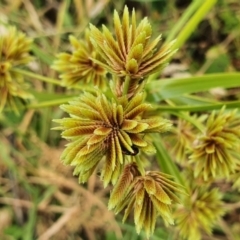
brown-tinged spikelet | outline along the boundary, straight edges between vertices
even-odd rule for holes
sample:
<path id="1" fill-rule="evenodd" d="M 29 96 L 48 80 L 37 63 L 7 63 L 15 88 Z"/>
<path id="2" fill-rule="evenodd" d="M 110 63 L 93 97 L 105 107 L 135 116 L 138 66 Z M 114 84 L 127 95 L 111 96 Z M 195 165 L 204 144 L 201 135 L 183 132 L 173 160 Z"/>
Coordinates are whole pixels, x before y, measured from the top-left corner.
<path id="1" fill-rule="evenodd" d="M 206 130 L 205 134 L 199 137 L 196 142 L 193 148 L 193 152 L 190 158 L 190 162 L 195 165 L 194 169 L 194 173 L 195 177 L 199 176 L 201 175 L 205 181 L 206 181 L 212 178 L 227 177 L 229 176 L 229 174 L 234 172 L 239 161 L 240 157 L 235 153 L 235 149 L 239 147 L 240 141 L 239 139 L 240 135 L 240 119 L 237 115 L 237 110 L 231 111 L 226 112 L 224 107 L 217 113 L 214 111 L 209 117 L 206 124 Z"/>
<path id="2" fill-rule="evenodd" d="M 90 25 L 90 37 L 93 44 L 97 49 L 105 61 L 102 61 L 102 65 L 112 73 L 120 78 L 128 76 L 131 80 L 129 89 L 132 91 L 143 78 L 163 68 L 174 52 L 172 48 L 173 43 L 168 44 L 158 48 L 158 46 L 161 40 L 161 36 L 158 36 L 154 41 L 150 41 L 152 34 L 152 28 L 146 16 L 137 26 L 135 12 L 133 8 L 131 18 L 127 6 L 125 6 L 122 18 L 121 20 L 117 11 L 115 9 L 113 20 L 115 32 L 115 36 L 111 33 L 107 27 L 103 25 L 102 32 L 93 25 Z"/>
<path id="3" fill-rule="evenodd" d="M 93 58 L 100 61 L 101 59 L 100 55 L 96 52 L 89 39 L 89 32 L 87 29 L 85 32 L 85 40 L 77 40 L 72 34 L 69 38 L 69 40 L 73 49 L 71 53 L 62 53 L 58 54 L 57 59 L 54 63 L 52 68 L 60 72 L 61 72 L 60 77 L 64 86 L 70 87 L 77 84 L 82 83 L 91 84 L 95 85 L 99 87 L 105 87 L 106 76 L 105 78 L 106 73 L 105 69 L 97 63 L 93 62 L 92 59 Z"/>
<path id="4" fill-rule="evenodd" d="M 140 93 L 129 100 L 125 97 L 117 100 L 110 100 L 101 92 L 99 91 L 94 94 L 86 93 L 77 99 L 61 106 L 64 111 L 69 113 L 70 117 L 56 120 L 61 126 L 55 129 L 63 130 L 62 137 L 71 141 L 67 146 L 61 157 L 65 164 L 69 164 L 76 167 L 74 173 L 79 175 L 80 182 L 85 182 L 89 177 L 97 166 L 101 159 L 105 156 L 105 163 L 101 173 L 102 178 L 105 186 L 112 180 L 113 185 L 117 180 L 121 172 L 124 161 L 124 156 L 130 154 L 137 154 L 136 150 L 147 151 L 151 148 L 150 142 L 144 140 L 144 135 L 148 133 L 161 132 L 168 131 L 172 124 L 167 120 L 158 117 L 156 118 L 151 117 L 146 119 L 141 117 L 143 113 L 151 109 L 151 105 L 144 102 L 144 94 Z"/>
<path id="5" fill-rule="evenodd" d="M 13 71 L 13 68 L 17 67 L 21 67 L 27 64 L 32 59 L 29 54 L 30 49 L 30 45 L 32 41 L 31 39 L 27 38 L 25 34 L 17 31 L 16 27 L 10 26 L 12 27 L 7 28 L 2 32 L 0 32 L 0 113 L 7 103 L 11 107 L 17 112 L 16 104 L 16 100 L 20 98 L 21 99 L 28 99 L 33 96 L 25 91 L 26 87 L 23 76 Z"/>
<path id="6" fill-rule="evenodd" d="M 123 220 L 124 222 L 132 210 L 134 211 L 134 220 L 137 233 L 140 233 L 141 229 L 144 228 L 148 238 L 153 234 L 155 227 L 157 216 L 157 214 L 160 214 L 166 225 L 174 224 L 171 210 L 172 204 L 179 203 L 179 200 L 175 193 L 185 193 L 185 189 L 180 185 L 171 180 L 172 176 L 155 171 L 149 171 L 143 176 L 141 176 L 135 163 L 132 164 L 126 165 L 120 178 L 112 191 L 109 202 L 109 209 L 114 209 L 116 214 L 125 209 Z"/>
<path id="7" fill-rule="evenodd" d="M 184 203 L 175 213 L 176 220 L 176 224 L 180 234 L 184 239 L 191 240 L 201 240 L 202 233 L 205 232 L 208 234 L 211 234 L 212 229 L 218 220 L 224 213 L 223 203 L 221 200 L 221 195 L 217 188 L 211 189 L 206 188 L 208 187 L 194 187 L 191 191 L 191 195 L 185 198 Z"/>

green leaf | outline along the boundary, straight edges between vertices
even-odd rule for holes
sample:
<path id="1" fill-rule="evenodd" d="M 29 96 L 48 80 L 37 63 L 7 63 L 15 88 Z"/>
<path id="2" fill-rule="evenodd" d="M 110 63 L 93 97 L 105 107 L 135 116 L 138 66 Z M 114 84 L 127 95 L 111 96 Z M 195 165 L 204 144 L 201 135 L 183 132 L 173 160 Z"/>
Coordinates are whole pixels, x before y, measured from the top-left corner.
<path id="1" fill-rule="evenodd" d="M 48 65 L 51 65 L 54 59 L 53 55 L 49 54 L 45 52 L 39 47 L 35 44 L 32 44 L 32 50 L 34 54 L 35 54 L 38 59 L 40 59 L 40 60 Z"/>
<path id="2" fill-rule="evenodd" d="M 175 98 L 171 98 L 171 102 L 175 103 L 173 104 L 178 106 L 183 105 L 201 105 L 205 105 L 210 104 L 219 103 L 218 101 L 214 99 L 210 99 L 206 97 L 202 97 L 193 95 L 183 95 Z"/>
<path id="3" fill-rule="evenodd" d="M 9 236 L 11 236 L 15 239 L 18 239 L 22 237 L 23 235 L 24 237 L 24 229 L 20 226 L 15 225 L 11 225 L 11 226 L 5 229 L 4 233 Z"/>
<path id="4" fill-rule="evenodd" d="M 189 20 L 193 14 L 202 4 L 202 0 L 194 0 L 196 1 L 192 1 L 192 2 L 189 6 L 183 13 L 181 17 L 176 23 L 170 31 L 166 40 L 165 43 L 168 43 L 175 39 L 178 33 L 182 30 Z"/>
<path id="5" fill-rule="evenodd" d="M 240 86 L 240 73 L 235 72 L 233 73 L 209 74 L 201 76 L 196 76 L 187 78 L 177 79 L 165 79 L 152 81 L 146 84 L 146 88 L 149 92 L 149 94 L 153 94 L 155 99 L 159 101 L 162 100 L 176 97 L 184 94 L 195 93 L 199 92 L 206 91 L 212 88 L 219 87 L 227 88 L 238 87 Z"/>
<path id="6" fill-rule="evenodd" d="M 34 204 L 33 207 L 29 210 L 28 215 L 28 220 L 26 224 L 24 226 L 24 235 L 23 233 L 24 238 L 22 239 L 26 240 L 30 240 L 34 238 L 35 231 L 35 227 L 37 219 L 37 205 L 35 201 L 34 200 Z"/>
<path id="7" fill-rule="evenodd" d="M 176 41 L 173 46 L 177 49 L 181 47 L 186 41 L 193 32 L 196 31 L 197 26 L 200 22 L 215 4 L 216 4 L 217 0 L 210 0 L 204 1 L 200 0 L 196 0 L 193 2 L 201 2 L 201 6 L 200 6 L 192 17 L 186 23 L 186 24 L 181 30 L 177 36 Z"/>
<path id="8" fill-rule="evenodd" d="M 227 71 L 227 69 L 229 66 L 231 62 L 231 60 L 228 54 L 219 54 L 217 58 L 213 60 L 211 64 L 207 70 L 206 69 L 206 73 L 210 73 L 223 72 Z"/>

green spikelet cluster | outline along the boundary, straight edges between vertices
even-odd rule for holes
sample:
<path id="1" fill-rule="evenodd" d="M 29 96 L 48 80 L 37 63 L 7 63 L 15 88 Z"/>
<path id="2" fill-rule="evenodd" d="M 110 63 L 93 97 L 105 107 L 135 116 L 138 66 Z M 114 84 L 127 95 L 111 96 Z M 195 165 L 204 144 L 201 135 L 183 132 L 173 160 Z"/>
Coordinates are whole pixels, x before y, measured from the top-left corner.
<path id="1" fill-rule="evenodd" d="M 120 19 L 118 12 L 114 11 L 113 23 L 114 22 L 115 37 L 107 27 L 103 25 L 102 32 L 96 27 L 94 25 L 90 25 L 90 38 L 92 43 L 100 53 L 104 60 L 99 63 L 114 75 L 119 77 L 121 83 L 126 76 L 131 79 L 130 84 L 129 93 L 138 87 L 137 86 L 140 80 L 155 72 L 160 70 L 165 67 L 167 62 L 174 53 L 172 49 L 172 43 L 166 45 L 159 48 L 158 46 L 161 40 L 161 35 L 154 40 L 150 41 L 152 34 L 152 28 L 147 18 L 144 18 L 137 26 L 135 12 L 133 8 L 131 18 L 128 9 L 125 5 L 122 18 Z"/>
<path id="2" fill-rule="evenodd" d="M 221 200 L 222 196 L 217 188 L 210 189 L 206 187 L 201 187 L 200 186 L 192 188 L 190 196 L 187 196 L 183 202 L 183 206 L 180 207 L 175 213 L 176 220 L 176 224 L 180 234 L 184 239 L 191 240 L 202 240 L 202 233 L 205 232 L 210 235 L 214 225 L 220 218 L 224 213 L 224 208 L 223 203 Z"/>
<path id="3" fill-rule="evenodd" d="M 157 46 L 161 40 L 161 36 L 157 37 L 154 41 L 150 41 L 152 34 L 152 28 L 146 17 L 137 26 L 136 21 L 135 10 L 132 11 L 132 17 L 130 17 L 128 8 L 125 6 L 123 14 L 122 22 L 116 10 L 113 19 L 114 22 L 115 38 L 106 26 L 103 25 L 103 29 L 101 33 L 94 25 L 90 25 L 91 33 L 91 40 L 101 53 L 106 62 L 106 67 L 115 74 L 122 77 L 128 75 L 133 79 L 145 77 L 152 73 L 156 72 L 172 56 L 173 52 L 171 48 L 171 44 L 165 46 L 156 51 Z"/>
<path id="4" fill-rule="evenodd" d="M 194 172 L 195 177 L 202 176 L 205 181 L 221 177 L 228 177 L 232 173 L 234 173 L 238 162 L 240 158 L 236 153 L 235 155 L 235 149 L 238 148 L 240 141 L 239 139 L 240 135 L 240 121 L 237 115 L 237 110 L 229 112 L 225 112 L 223 107 L 222 110 L 217 113 L 213 112 L 209 117 L 206 124 L 206 130 L 205 134 L 200 136 L 195 143 L 193 147 L 193 152 L 190 158 L 190 163 L 194 163 L 195 167 Z"/>
<path id="5" fill-rule="evenodd" d="M 137 233 L 140 233 L 141 229 L 144 228 L 148 238 L 153 234 L 155 227 L 157 216 L 159 213 L 167 225 L 174 223 L 171 211 L 171 205 L 175 203 L 179 203 L 180 201 L 175 193 L 184 193 L 185 189 L 180 185 L 172 181 L 169 175 L 154 171 L 145 172 L 147 173 L 142 176 L 138 170 L 136 164 L 128 164 L 124 169 L 122 174 L 114 188 L 111 194 L 109 202 L 109 209 L 114 209 L 115 213 L 119 213 L 122 209 L 126 208 L 123 219 L 123 223 L 133 209 L 134 213 L 134 220 L 136 227 Z"/>
<path id="6" fill-rule="evenodd" d="M 106 85 L 105 80 L 106 70 L 101 66 L 93 61 L 92 58 L 97 59 L 95 60 L 102 61 L 99 53 L 94 50 L 94 48 L 90 41 L 89 35 L 89 31 L 87 29 L 85 32 L 85 40 L 79 40 L 75 37 L 71 35 L 69 38 L 72 48 L 73 48 L 72 53 L 59 53 L 52 67 L 52 68 L 62 73 L 60 76 L 63 85 L 69 87 L 79 84 L 79 83 L 92 84 L 102 88 Z"/>
<path id="7" fill-rule="evenodd" d="M 32 58 L 29 53 L 32 40 L 26 37 L 26 35 L 22 33 L 17 31 L 16 27 L 9 27 L 2 33 L 0 33 L 0 97 L 0 112 L 2 111 L 6 104 L 11 107 L 16 111 L 17 111 L 16 103 L 15 102 L 18 98 L 23 99 L 27 99 L 32 98 L 32 95 L 25 91 L 27 87 L 21 74 L 16 73 L 11 70 L 15 67 L 20 67 L 25 65 L 30 62 Z"/>
<path id="8" fill-rule="evenodd" d="M 69 164 L 76 167 L 74 173 L 79 175 L 80 182 L 86 182 L 102 158 L 104 157 L 104 165 L 101 174 L 105 187 L 110 181 L 114 184 L 120 175 L 124 161 L 124 153 L 130 155 L 135 153 L 136 149 L 143 151 L 148 151 L 153 148 L 150 142 L 143 140 L 143 134 L 162 132 L 169 130 L 171 124 L 168 120 L 160 118 L 142 118 L 143 113 L 151 110 L 151 105 L 144 102 L 144 93 L 139 94 L 129 100 L 125 96 L 117 101 L 108 99 L 103 93 L 99 92 L 95 94 L 86 93 L 74 101 L 69 102 L 69 104 L 60 106 L 64 111 L 70 114 L 71 118 L 64 118 L 56 121 L 62 126 L 59 129 L 63 130 L 62 136 L 71 141 L 67 146 L 62 155 L 62 159 L 65 164 Z"/>

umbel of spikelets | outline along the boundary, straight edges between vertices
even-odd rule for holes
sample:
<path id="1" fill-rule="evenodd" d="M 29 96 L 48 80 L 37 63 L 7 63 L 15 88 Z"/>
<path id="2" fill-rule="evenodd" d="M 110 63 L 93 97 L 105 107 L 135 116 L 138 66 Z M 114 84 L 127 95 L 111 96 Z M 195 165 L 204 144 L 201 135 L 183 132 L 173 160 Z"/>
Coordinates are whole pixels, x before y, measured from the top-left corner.
<path id="1" fill-rule="evenodd" d="M 27 99 L 32 98 L 32 95 L 26 92 L 26 85 L 24 79 L 22 75 L 14 72 L 13 69 L 15 67 L 21 67 L 27 64 L 32 59 L 29 54 L 30 49 L 30 45 L 32 40 L 26 37 L 26 35 L 22 33 L 17 31 L 15 27 L 6 28 L 4 32 L 0 32 L 0 112 L 2 111 L 6 104 L 12 108 L 17 111 L 16 104 L 16 100 L 20 98 L 21 99 Z"/>
<path id="2" fill-rule="evenodd" d="M 183 201 L 183 205 L 176 210 L 175 214 L 176 224 L 180 234 L 184 239 L 189 240 L 201 240 L 204 232 L 210 235 L 214 226 L 224 213 L 224 208 L 223 203 L 221 200 L 222 196 L 217 188 L 210 189 L 205 186 L 196 186 L 192 188 L 190 195 L 186 197 Z"/>
<path id="3" fill-rule="evenodd" d="M 209 117 L 206 124 L 206 129 L 205 134 L 199 137 L 195 143 L 192 154 L 190 157 L 190 163 L 193 163 L 195 165 L 194 170 L 194 177 L 202 176 L 205 181 L 221 177 L 228 177 L 230 174 L 235 172 L 237 164 L 240 160 L 240 156 L 235 153 L 235 149 L 238 149 L 240 144 L 240 119 L 237 115 L 237 110 L 231 111 L 226 112 L 224 108 L 223 108 L 217 113 L 214 111 Z"/>
<path id="4" fill-rule="evenodd" d="M 117 180 L 122 170 L 125 160 L 125 155 L 132 155 L 136 154 L 136 150 L 147 151 L 153 147 L 149 141 L 144 140 L 144 136 L 150 133 L 154 133 L 168 131 L 172 124 L 167 120 L 157 117 L 152 117 L 146 118 L 142 117 L 151 109 L 151 105 L 144 102 L 144 94 L 142 93 L 135 96 L 130 100 L 125 96 L 120 99 L 109 99 L 100 91 L 95 94 L 85 93 L 77 99 L 61 106 L 62 109 L 70 115 L 70 117 L 56 120 L 61 126 L 56 128 L 62 130 L 62 137 L 70 141 L 66 148 L 62 154 L 61 158 L 65 164 L 75 166 L 74 174 L 79 175 L 80 182 L 86 182 L 97 166 L 100 161 L 104 158 L 104 164 L 101 170 L 101 175 L 105 187 L 110 181 L 114 184 Z"/>
<path id="5" fill-rule="evenodd" d="M 95 60 L 101 61 L 101 57 L 95 50 L 89 39 L 89 32 L 87 29 L 85 32 L 85 39 L 79 40 L 75 37 L 71 35 L 69 38 L 70 43 L 73 49 L 71 53 L 62 53 L 58 54 L 56 59 L 52 67 L 54 69 L 60 72 L 60 77 L 64 86 L 70 87 L 74 85 L 78 85 L 79 83 L 92 84 L 102 88 L 106 85 L 106 70 L 100 65 L 92 60 L 92 58 L 97 59 Z"/>
<path id="6" fill-rule="evenodd" d="M 114 209 L 116 214 L 125 209 L 123 220 L 123 223 L 129 215 L 132 210 L 134 213 L 134 220 L 136 227 L 137 233 L 140 233 L 141 229 L 144 228 L 148 238 L 153 234 L 155 227 L 157 216 L 159 213 L 166 225 L 173 224 L 173 219 L 171 211 L 172 205 L 175 203 L 179 203 L 179 200 L 175 193 L 185 193 L 185 189 L 180 185 L 174 182 L 171 176 L 166 174 L 155 171 L 151 171 L 147 172 L 143 175 L 141 175 L 135 163 L 130 164 L 126 165 L 120 178 L 114 187 L 109 200 L 109 209 Z"/>
<path id="7" fill-rule="evenodd" d="M 137 25 L 136 21 L 135 10 L 133 9 L 131 17 L 127 6 L 125 6 L 122 18 L 121 20 L 118 13 L 115 9 L 113 18 L 115 34 L 112 34 L 107 27 L 103 25 L 102 32 L 93 25 L 90 25 L 90 38 L 92 43 L 104 59 L 100 64 L 113 74 L 117 76 L 120 80 L 120 87 L 126 77 L 130 79 L 129 92 L 134 92 L 140 82 L 147 76 L 163 68 L 175 51 L 172 50 L 172 43 L 160 47 L 158 46 L 161 40 L 161 35 L 152 41 L 150 40 L 152 35 L 152 29 L 151 25 L 146 17 Z M 120 88 L 119 92 L 121 92 Z"/>

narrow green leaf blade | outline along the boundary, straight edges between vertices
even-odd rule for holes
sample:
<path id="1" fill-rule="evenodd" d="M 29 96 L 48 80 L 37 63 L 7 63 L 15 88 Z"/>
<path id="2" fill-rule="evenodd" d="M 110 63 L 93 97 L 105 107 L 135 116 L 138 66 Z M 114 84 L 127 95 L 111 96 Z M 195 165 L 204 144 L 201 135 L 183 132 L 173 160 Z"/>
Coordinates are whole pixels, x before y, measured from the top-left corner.
<path id="1" fill-rule="evenodd" d="M 162 100 L 167 99 L 183 95 L 184 94 L 195 93 L 199 92 L 206 91 L 212 88 L 219 87 L 227 88 L 238 87 L 240 86 L 240 73 L 233 72 L 235 73 L 208 74 L 201 76 L 196 76 L 187 78 L 177 79 L 167 79 L 151 81 L 146 85 L 146 89 L 152 94 L 157 95 L 155 99 Z"/>

